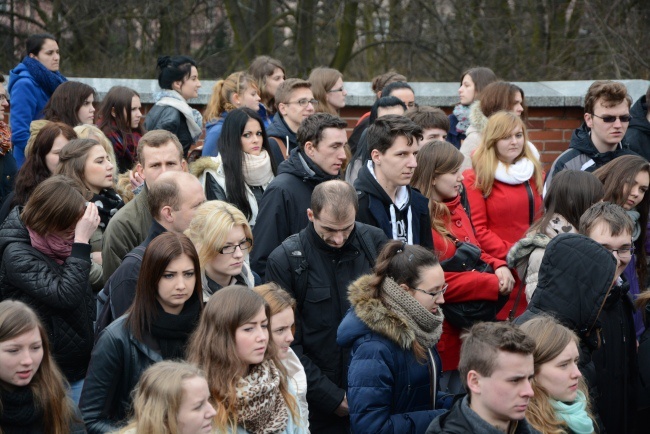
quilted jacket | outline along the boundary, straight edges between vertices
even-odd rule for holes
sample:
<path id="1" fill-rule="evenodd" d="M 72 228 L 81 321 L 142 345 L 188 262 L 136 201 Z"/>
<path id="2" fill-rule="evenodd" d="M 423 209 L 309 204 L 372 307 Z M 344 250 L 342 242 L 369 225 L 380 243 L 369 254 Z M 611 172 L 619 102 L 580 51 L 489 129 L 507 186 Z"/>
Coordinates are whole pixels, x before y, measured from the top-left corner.
<path id="1" fill-rule="evenodd" d="M 337 342 L 341 347 L 352 347 L 349 364 L 347 398 L 349 403 L 351 427 L 354 433 L 390 434 L 395 433 L 424 433 L 431 421 L 451 405 L 451 395 L 437 394 L 437 379 L 441 372 L 440 363 L 436 350 L 432 347 L 427 362 L 417 360 L 412 349 L 415 339 L 415 333 L 404 321 L 373 295 L 373 290 L 369 285 L 372 275 L 365 275 L 349 286 L 349 298 L 352 306 L 338 328 Z"/>
<path id="2" fill-rule="evenodd" d="M 0 300 L 13 299 L 22 301 L 35 309 L 47 330 L 53 356 L 69 382 L 73 382 L 84 379 L 93 344 L 94 301 L 89 282 L 90 264 L 90 245 L 74 243 L 71 254 L 61 266 L 56 262 L 31 246 L 29 234 L 19 215 L 23 207 L 16 207 L 10 213 L 0 231 L 0 254 L 2 258 L 0 269 Z"/>

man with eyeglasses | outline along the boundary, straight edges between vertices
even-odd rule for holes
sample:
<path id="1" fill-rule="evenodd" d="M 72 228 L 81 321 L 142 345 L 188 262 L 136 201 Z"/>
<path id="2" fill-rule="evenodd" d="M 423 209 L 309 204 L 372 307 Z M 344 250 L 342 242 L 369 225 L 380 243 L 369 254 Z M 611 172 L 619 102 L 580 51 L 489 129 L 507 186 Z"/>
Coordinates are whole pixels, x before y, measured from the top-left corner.
<path id="1" fill-rule="evenodd" d="M 544 193 L 548 189 L 554 175 L 563 170 L 581 170 L 591 172 L 622 155 L 637 155 L 629 147 L 624 138 L 631 119 L 630 112 L 632 101 L 624 84 L 612 81 L 595 81 L 589 88 L 585 98 L 584 124 L 573 132 L 569 148 L 556 159 L 547 175 L 545 182 Z"/>
<path id="2" fill-rule="evenodd" d="M 358 205 L 357 193 L 350 184 L 339 180 L 330 180 L 316 186 L 311 197 L 310 206 L 305 213 L 310 222 L 305 229 L 287 239 L 269 255 L 266 271 L 266 280 L 276 282 L 297 300 L 295 341 L 291 345 L 304 367 L 307 378 L 307 400 L 309 408 L 310 430 L 312 434 L 330 433 L 335 434 L 348 432 L 349 427 L 348 408 L 346 396 L 349 349 L 345 350 L 338 346 L 336 342 L 338 327 L 350 306 L 347 290 L 349 284 L 362 275 L 371 272 L 377 255 L 387 238 L 381 230 L 355 221 Z"/>
<path id="3" fill-rule="evenodd" d="M 267 130 L 268 137 L 276 140 L 286 160 L 291 150 L 298 147 L 296 133 L 302 121 L 313 114 L 318 104 L 313 95 L 310 82 L 296 78 L 291 78 L 286 80 L 278 86 L 275 96 L 275 102 L 277 106 L 277 112 Z"/>

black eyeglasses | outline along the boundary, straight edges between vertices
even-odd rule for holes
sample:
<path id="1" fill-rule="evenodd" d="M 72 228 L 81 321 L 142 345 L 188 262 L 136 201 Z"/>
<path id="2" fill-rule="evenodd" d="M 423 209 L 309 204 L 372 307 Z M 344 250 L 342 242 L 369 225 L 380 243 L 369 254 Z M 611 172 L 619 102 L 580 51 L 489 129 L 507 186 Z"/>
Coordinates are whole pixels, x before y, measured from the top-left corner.
<path id="1" fill-rule="evenodd" d="M 634 246 L 630 246 L 632 247 L 627 247 L 616 249 L 610 249 L 606 247 L 605 248 L 613 254 L 616 253 L 619 258 L 624 259 L 630 258 L 634 252 Z"/>
<path id="2" fill-rule="evenodd" d="M 234 254 L 237 248 L 238 246 L 242 252 L 244 252 L 248 250 L 252 247 L 252 240 L 248 238 L 247 239 L 238 244 L 226 246 L 219 250 L 220 255 L 221 254 Z"/>
<path id="3" fill-rule="evenodd" d="M 611 115 L 603 116 L 596 115 L 595 113 L 592 113 L 592 115 L 601 119 L 606 123 L 613 123 L 618 119 L 623 123 L 627 123 L 631 121 L 632 116 L 628 115 L 614 116 Z"/>
<path id="4" fill-rule="evenodd" d="M 331 93 L 342 92 L 344 91 L 344 86 L 341 87 L 337 89 L 332 89 L 327 91 L 327 93 Z"/>
<path id="5" fill-rule="evenodd" d="M 311 103 L 315 108 L 319 103 L 319 101 L 315 99 L 308 99 L 304 98 L 297 101 L 290 102 L 284 103 L 287 104 L 299 104 L 302 108 L 306 107 Z"/>
<path id="6" fill-rule="evenodd" d="M 413 290 L 424 293 L 425 294 L 430 296 L 435 299 L 444 294 L 448 288 L 448 284 L 446 283 L 445 283 L 440 291 L 432 292 L 428 292 L 424 290 L 416 288 L 412 288 Z"/>

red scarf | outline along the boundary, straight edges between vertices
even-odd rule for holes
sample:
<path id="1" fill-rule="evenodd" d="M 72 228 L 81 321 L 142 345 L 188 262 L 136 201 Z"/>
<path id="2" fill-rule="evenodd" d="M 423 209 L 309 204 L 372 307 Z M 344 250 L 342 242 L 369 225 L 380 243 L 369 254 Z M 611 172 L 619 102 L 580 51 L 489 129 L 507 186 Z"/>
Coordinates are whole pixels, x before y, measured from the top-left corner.
<path id="1" fill-rule="evenodd" d="M 40 235 L 27 226 L 32 247 L 51 258 L 59 264 L 62 265 L 66 258 L 70 256 L 74 239 L 74 229 L 65 231 L 63 237 L 57 234 L 52 233 L 45 236 Z"/>

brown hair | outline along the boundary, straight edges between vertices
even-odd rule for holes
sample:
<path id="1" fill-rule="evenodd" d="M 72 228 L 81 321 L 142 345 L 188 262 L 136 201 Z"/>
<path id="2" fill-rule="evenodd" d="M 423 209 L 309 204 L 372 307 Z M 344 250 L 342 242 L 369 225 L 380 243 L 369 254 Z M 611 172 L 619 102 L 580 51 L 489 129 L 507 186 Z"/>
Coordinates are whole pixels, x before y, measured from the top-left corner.
<path id="1" fill-rule="evenodd" d="M 500 111 L 489 117 L 488 122 L 483 132 L 482 140 L 479 146 L 472 156 L 472 163 L 476 176 L 474 187 L 478 189 L 486 197 L 490 195 L 495 179 L 495 174 L 499 161 L 497 154 L 497 142 L 502 139 L 509 136 L 515 128 L 520 127 L 523 133 L 524 145 L 520 154 L 515 161 L 523 158 L 527 158 L 534 164 L 534 172 L 531 180 L 535 185 L 541 195 L 543 187 L 542 168 L 539 159 L 536 157 L 528 144 L 527 130 L 523 120 L 518 116 L 511 112 L 507 111 Z"/>
<path id="2" fill-rule="evenodd" d="M 96 146 L 102 146 L 99 141 L 92 139 L 73 139 L 62 148 L 59 158 L 59 163 L 56 174 L 64 175 L 78 182 L 81 189 L 86 192 L 86 199 L 90 199 L 92 195 L 85 179 L 85 166 L 90 150 Z"/>
<path id="3" fill-rule="evenodd" d="M 237 395 L 237 384 L 244 374 L 243 363 L 236 353 L 236 329 L 252 318 L 263 308 L 269 324 L 268 330 L 272 329 L 270 308 L 262 296 L 246 287 L 240 286 L 228 286 L 221 289 L 209 298 L 198 326 L 191 336 L 187 351 L 187 360 L 205 370 L 212 398 L 216 401 L 216 427 L 219 432 L 224 431 L 229 427 L 235 432 L 238 422 Z M 273 340 L 269 335 L 267 350 L 264 356 L 265 361 L 270 360 L 281 373 L 279 389 L 295 421 L 299 419 L 297 404 L 288 387 L 285 369 L 277 356 L 277 350 Z"/>
<path id="4" fill-rule="evenodd" d="M 470 76 L 474 84 L 475 88 L 475 100 L 478 99 L 484 88 L 491 83 L 498 80 L 497 76 L 495 74 L 490 68 L 484 67 L 474 67 L 464 71 L 461 76 L 460 81 L 461 86 L 463 80 L 466 75 Z"/>
<path id="5" fill-rule="evenodd" d="M 179 140 L 175 134 L 165 130 L 152 130 L 143 135 L 138 143 L 137 156 L 138 163 L 144 166 L 145 162 L 143 152 L 144 148 L 147 147 L 158 148 L 164 146 L 170 141 L 174 143 L 179 153 L 179 161 L 182 162 L 183 158 L 183 149 Z"/>
<path id="6" fill-rule="evenodd" d="M 200 270 L 198 255 L 192 242 L 184 235 L 171 232 L 165 232 L 152 240 L 145 251 L 137 282 L 134 301 L 129 310 L 124 326 L 132 332 L 135 338 L 141 341 L 146 332 L 150 332 L 151 326 L 157 315 L 156 305 L 159 283 L 169 263 L 183 255 L 187 255 L 193 263 L 195 275 L 195 284 L 190 299 L 184 303 L 189 303 L 191 299 L 196 299 L 201 311 L 203 307 L 201 280 L 198 275 Z"/>
<path id="7" fill-rule="evenodd" d="M 605 223 L 609 229 L 612 236 L 616 236 L 625 233 L 629 233 L 630 237 L 634 231 L 634 224 L 623 208 L 619 205 L 608 202 L 597 202 L 584 212 L 580 219 L 579 226 L 579 233 L 588 236 L 598 223 Z"/>
<path id="8" fill-rule="evenodd" d="M 88 97 L 92 95 L 96 100 L 96 94 L 95 89 L 88 85 L 80 82 L 72 81 L 67 81 L 58 86 L 43 109 L 44 119 L 56 122 L 62 122 L 73 127 L 81 124 L 78 116 L 78 112 Z"/>
<path id="9" fill-rule="evenodd" d="M 22 302 L 13 300 L 0 301 L 0 342 L 4 342 L 29 332 L 36 328 L 39 332 L 42 342 L 43 357 L 40 365 L 28 386 L 33 394 L 36 406 L 42 409 L 44 418 L 43 432 L 47 434 L 68 434 L 71 429 L 71 422 L 76 421 L 73 409 L 74 405 L 68 396 L 65 385 L 66 381 L 51 355 L 48 334 L 40 320 L 32 308 Z M 0 387 L 6 390 L 6 385 L 0 381 Z M 0 414 L 2 414 L 2 403 L 0 399 Z"/>
<path id="10" fill-rule="evenodd" d="M 444 130 L 445 131 L 449 131 L 450 127 L 450 123 L 449 119 L 442 109 L 437 107 L 425 106 L 418 106 L 411 109 L 405 113 L 405 116 L 422 128 L 422 130 L 435 128 Z"/>
<path id="11" fill-rule="evenodd" d="M 629 108 L 632 104 L 632 97 L 628 94 L 627 89 L 622 83 L 606 80 L 599 80 L 591 84 L 585 97 L 585 113 L 593 114 L 596 103 L 598 100 L 602 100 L 602 105 L 605 107 L 611 107 L 620 104 L 624 101 L 627 101 Z"/>
<path id="12" fill-rule="evenodd" d="M 256 80 L 262 102 L 267 108 L 274 112 L 274 97 L 266 92 L 266 84 L 267 78 L 273 75 L 276 69 L 280 69 L 284 75 L 286 72 L 280 60 L 271 57 L 266 55 L 262 55 L 256 57 L 249 66 L 248 73 Z"/>
<path id="13" fill-rule="evenodd" d="M 316 112 L 323 112 L 338 116 L 338 111 L 327 102 L 327 93 L 336 83 L 343 76 L 341 72 L 332 68 L 319 67 L 312 70 L 308 80 L 312 85 L 312 89 L 315 99 L 319 101 L 318 106 L 314 107 Z"/>
<path id="14" fill-rule="evenodd" d="M 76 223 L 84 214 L 86 199 L 82 196 L 82 191 L 77 181 L 62 175 L 54 175 L 38 185 L 30 197 L 21 214 L 21 219 L 25 225 L 40 235 L 45 236 L 51 233 L 67 230 Z"/>
<path id="15" fill-rule="evenodd" d="M 417 140 L 422 138 L 422 128 L 405 116 L 395 115 L 386 115 L 376 119 L 374 123 L 367 128 L 367 140 L 369 153 L 376 149 L 382 154 L 385 154 L 393 145 L 397 137 L 404 136 L 407 140 L 408 146 L 417 145 Z"/>
<path id="16" fill-rule="evenodd" d="M 407 82 L 407 78 L 403 75 L 392 69 L 387 72 L 383 74 L 377 76 L 372 79 L 371 86 L 373 93 L 377 94 L 382 91 L 385 86 L 391 83 L 396 82 Z"/>
<path id="17" fill-rule="evenodd" d="M 302 88 L 311 89 L 311 82 L 296 78 L 289 78 L 279 85 L 276 91 L 275 98 L 275 103 L 277 104 L 281 103 L 285 104 L 288 103 L 294 90 Z"/>
<path id="18" fill-rule="evenodd" d="M 539 375 L 542 365 L 550 362 L 560 355 L 569 344 L 573 342 L 578 349 L 580 344 L 579 339 L 574 332 L 561 324 L 550 316 L 543 315 L 532 318 L 521 325 L 520 329 L 535 341 L 535 349 L 533 355 L 534 361 L 535 377 Z M 568 427 L 566 422 L 557 418 L 556 413 L 550 402 L 551 398 L 548 393 L 535 379 L 531 384 L 535 395 L 530 400 L 526 412 L 526 418 L 531 425 L 541 432 L 551 434 L 565 434 Z M 587 401 L 587 414 L 593 419 L 589 402 L 589 393 L 583 377 L 578 380 L 579 390 L 583 393 Z"/>
<path id="19" fill-rule="evenodd" d="M 480 102 L 480 107 L 483 114 L 488 118 L 498 111 L 511 111 L 515 103 L 516 94 L 520 92 L 522 99 L 522 106 L 524 110 L 521 115 L 522 119 L 526 120 L 527 112 L 527 107 L 525 103 L 525 96 L 523 90 L 518 86 L 512 83 L 501 81 L 497 81 L 486 86 L 481 93 Z"/>
<path id="20" fill-rule="evenodd" d="M 148 187 L 147 202 L 148 207 L 151 214 L 154 219 L 159 219 L 161 209 L 165 206 L 169 206 L 176 211 L 180 209 L 180 186 L 178 177 L 181 173 L 175 173 L 173 177 L 160 177 Z"/>
<path id="21" fill-rule="evenodd" d="M 476 324 L 462 336 L 462 343 L 458 368 L 462 383 L 471 397 L 471 392 L 467 385 L 467 375 L 472 369 L 484 377 L 490 377 L 497 367 L 497 357 L 499 351 L 523 355 L 533 355 L 535 348 L 535 341 L 521 330 L 510 323 L 504 322 L 482 322 Z"/>
<path id="22" fill-rule="evenodd" d="M 356 191 L 352 185 L 342 180 L 330 180 L 319 184 L 315 187 L 312 193 L 310 207 L 315 218 L 319 218 L 320 213 L 326 208 L 332 212 L 332 217 L 338 220 L 342 220 L 350 216 L 351 207 L 353 211 L 352 215 L 356 215 L 358 208 L 358 199 Z"/>
<path id="23" fill-rule="evenodd" d="M 344 129 L 347 128 L 347 123 L 339 117 L 328 113 L 315 113 L 302 121 L 296 135 L 300 150 L 304 151 L 304 144 L 309 141 L 317 148 L 319 143 L 322 139 L 322 134 L 325 129 L 330 128 Z"/>
<path id="24" fill-rule="evenodd" d="M 99 120 L 98 126 L 107 136 L 115 132 L 125 138 L 132 137 L 134 132 L 142 135 L 144 132 L 141 125 L 134 129 L 131 128 L 131 114 L 133 97 L 141 97 L 136 91 L 128 87 L 122 86 L 112 86 L 109 90 L 102 102 L 97 112 Z"/>
<path id="25" fill-rule="evenodd" d="M 442 141 L 435 141 L 427 143 L 420 148 L 417 157 L 417 166 L 412 177 L 411 184 L 420 191 L 423 195 L 429 199 L 429 208 L 432 229 L 444 236 L 451 233 L 446 227 L 449 222 L 450 214 L 449 210 L 446 204 L 434 200 L 433 196 L 434 188 L 433 183 L 436 178 L 447 173 L 454 173 L 459 170 L 464 159 L 463 154 L 450 143 Z"/>
<path id="26" fill-rule="evenodd" d="M 296 307 L 296 300 L 287 291 L 283 289 L 275 282 L 269 282 L 255 287 L 252 289 L 265 299 L 265 302 L 270 306 L 270 315 L 271 317 L 283 311 L 288 308 L 290 308 L 295 311 Z"/>
<path id="27" fill-rule="evenodd" d="M 230 74 L 226 79 L 218 80 L 215 84 L 209 101 L 204 112 L 204 119 L 206 122 L 213 121 L 220 118 L 222 113 L 231 111 L 237 108 L 231 102 L 232 94 L 241 94 L 247 90 L 251 86 L 257 89 L 254 78 L 244 71 L 240 71 Z"/>

